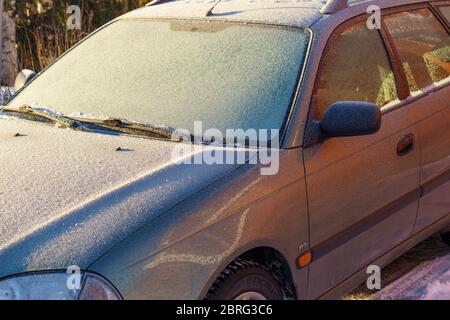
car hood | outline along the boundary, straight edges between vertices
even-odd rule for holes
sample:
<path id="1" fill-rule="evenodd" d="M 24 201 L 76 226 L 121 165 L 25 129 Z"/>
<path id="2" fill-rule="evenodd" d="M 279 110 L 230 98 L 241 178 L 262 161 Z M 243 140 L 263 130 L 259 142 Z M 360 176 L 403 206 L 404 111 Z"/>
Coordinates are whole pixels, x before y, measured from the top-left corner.
<path id="1" fill-rule="evenodd" d="M 0 115 L 0 277 L 21 272 L 55 269 L 64 269 L 73 264 L 85 269 L 109 249 L 137 229 L 207 185 L 236 169 L 238 165 L 200 165 L 176 164 L 174 150 L 178 143 L 125 136 L 80 132 Z M 210 152 L 214 147 L 197 146 L 196 150 L 188 152 L 187 159 L 204 152 Z M 227 152 L 235 149 L 220 149 Z"/>

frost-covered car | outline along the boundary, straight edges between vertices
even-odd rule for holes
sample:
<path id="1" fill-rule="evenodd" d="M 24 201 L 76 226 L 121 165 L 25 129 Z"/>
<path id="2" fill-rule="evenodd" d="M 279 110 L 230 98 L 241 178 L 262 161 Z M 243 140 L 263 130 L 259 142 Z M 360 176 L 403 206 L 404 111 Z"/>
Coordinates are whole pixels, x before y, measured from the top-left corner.
<path id="1" fill-rule="evenodd" d="M 308 299 L 340 297 L 367 278 L 367 265 L 383 266 L 426 237 L 450 225 L 450 73 L 449 2 L 412 0 L 362 1 L 231 0 L 227 1 L 159 1 L 120 17 L 91 35 L 37 76 L 26 70 L 18 81 L 27 84 L 1 109 L 0 131 L 0 297 L 8 299 Z M 250 136 L 251 130 L 279 132 L 274 136 Z M 235 129 L 232 139 L 217 139 L 222 132 Z M 215 155 L 244 161 L 208 161 Z M 199 122 L 205 131 L 197 131 Z"/>

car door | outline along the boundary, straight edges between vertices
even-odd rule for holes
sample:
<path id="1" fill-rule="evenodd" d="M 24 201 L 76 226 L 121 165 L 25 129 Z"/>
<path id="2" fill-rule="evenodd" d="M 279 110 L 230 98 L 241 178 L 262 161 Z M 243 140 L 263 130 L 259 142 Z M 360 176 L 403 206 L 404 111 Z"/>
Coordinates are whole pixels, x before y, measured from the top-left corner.
<path id="1" fill-rule="evenodd" d="M 322 56 L 310 109 L 310 121 L 319 121 L 328 106 L 337 101 L 364 101 L 377 103 L 383 111 L 381 130 L 374 135 L 328 139 L 305 147 L 304 153 L 310 220 L 310 242 L 313 258 L 310 268 L 309 298 L 318 298 L 332 288 L 411 235 L 416 217 L 420 192 L 420 153 L 417 142 L 418 133 L 416 109 L 404 105 L 399 97 L 406 98 L 404 89 L 396 80 L 400 75 L 398 66 L 394 71 L 389 59 L 393 54 L 392 50 L 386 50 L 382 35 L 386 37 L 383 31 L 368 29 L 365 17 L 344 23 L 332 35 Z"/>
<path id="2" fill-rule="evenodd" d="M 439 12 L 450 14 L 450 4 L 445 7 L 438 7 L 436 11 L 430 6 L 417 7 L 410 10 L 389 14 L 383 19 L 392 38 L 405 72 L 411 94 L 408 100 L 412 108 L 416 109 L 422 119 L 418 124 L 418 140 L 421 147 L 421 173 L 420 177 L 422 192 L 417 220 L 414 232 L 419 232 L 450 213 L 450 37 L 445 25 L 445 16 L 439 16 Z"/>

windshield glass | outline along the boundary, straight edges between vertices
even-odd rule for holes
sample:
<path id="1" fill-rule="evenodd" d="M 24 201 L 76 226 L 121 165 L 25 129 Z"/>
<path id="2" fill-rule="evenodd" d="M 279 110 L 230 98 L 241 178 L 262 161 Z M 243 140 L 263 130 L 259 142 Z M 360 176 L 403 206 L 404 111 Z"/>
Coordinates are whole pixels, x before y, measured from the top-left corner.
<path id="1" fill-rule="evenodd" d="M 291 104 L 300 71 L 303 65 L 309 38 L 308 32 L 302 29 L 256 24 L 186 20 L 120 20 L 98 32 L 80 44 L 41 74 L 17 95 L 8 105 L 13 106 L 27 105 L 48 107 L 68 116 L 89 115 L 116 117 L 193 131 L 195 121 L 201 121 L 204 129 L 214 128 L 223 132 L 227 129 L 281 129 Z"/>

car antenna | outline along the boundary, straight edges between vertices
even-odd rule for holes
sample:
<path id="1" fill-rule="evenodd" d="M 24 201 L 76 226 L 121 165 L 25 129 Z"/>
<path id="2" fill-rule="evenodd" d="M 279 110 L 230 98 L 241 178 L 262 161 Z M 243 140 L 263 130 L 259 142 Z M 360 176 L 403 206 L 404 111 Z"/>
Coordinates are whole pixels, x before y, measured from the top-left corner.
<path id="1" fill-rule="evenodd" d="M 207 12 L 206 11 L 205 17 L 207 17 L 211 15 L 213 10 L 215 9 L 215 7 L 223 0 L 217 0 Z"/>

